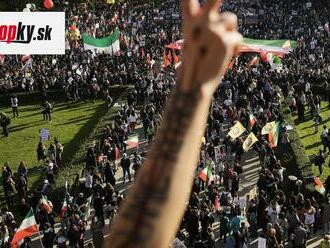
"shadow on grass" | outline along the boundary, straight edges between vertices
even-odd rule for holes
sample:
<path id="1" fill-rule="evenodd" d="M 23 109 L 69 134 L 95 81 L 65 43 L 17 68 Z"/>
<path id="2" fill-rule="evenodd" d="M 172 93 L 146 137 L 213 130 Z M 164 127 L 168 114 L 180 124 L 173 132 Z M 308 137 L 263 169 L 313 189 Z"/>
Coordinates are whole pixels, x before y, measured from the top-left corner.
<path id="1" fill-rule="evenodd" d="M 323 143 L 320 142 L 316 142 L 316 143 L 309 145 L 305 147 L 305 150 L 309 150 L 319 146 Z"/>
<path id="2" fill-rule="evenodd" d="M 32 127 L 36 126 L 37 123 L 39 123 L 43 122 L 42 118 L 41 120 L 35 121 L 21 125 L 19 125 L 9 129 L 9 132 L 12 133 L 16 132 Z"/>
<path id="3" fill-rule="evenodd" d="M 307 138 L 307 137 L 315 135 L 315 133 L 310 133 L 312 134 L 308 134 L 301 137 L 299 138 L 302 139 Z"/>
<path id="4" fill-rule="evenodd" d="M 75 118 L 67 122 L 64 122 L 60 124 L 56 125 L 56 126 L 60 127 L 61 126 L 65 126 L 71 124 L 78 124 L 83 121 L 90 119 L 90 117 L 86 116 L 88 117 L 79 116 L 81 117 Z"/>
<path id="5" fill-rule="evenodd" d="M 75 153 L 79 150 L 80 145 L 83 144 L 88 136 L 93 130 L 97 124 L 99 122 L 106 112 L 106 108 L 105 105 L 100 105 L 97 109 L 96 107 L 95 113 L 90 117 L 84 117 L 84 119 L 89 119 L 89 120 L 78 132 L 71 140 L 71 141 L 67 143 L 63 152 L 63 161 L 62 163 L 66 165 L 71 159 Z M 41 183 L 43 178 L 46 175 L 42 175 L 40 176 L 43 177 L 38 180 L 32 185 L 32 189 L 35 189 Z M 70 124 L 68 123 L 64 123 L 63 125 Z M 80 120 L 78 121 L 74 121 L 77 122 L 82 121 Z M 75 122 L 71 122 L 71 124 L 73 123 Z"/>

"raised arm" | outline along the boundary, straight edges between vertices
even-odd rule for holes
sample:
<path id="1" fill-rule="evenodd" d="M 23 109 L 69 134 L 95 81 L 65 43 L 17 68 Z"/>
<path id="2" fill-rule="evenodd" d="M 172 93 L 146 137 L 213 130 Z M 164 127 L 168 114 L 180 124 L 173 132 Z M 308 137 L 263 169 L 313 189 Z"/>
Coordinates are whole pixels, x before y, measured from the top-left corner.
<path id="1" fill-rule="evenodd" d="M 119 215 L 113 226 L 108 243 L 108 247 L 124 248 L 137 247 L 167 247 L 176 233 L 186 207 L 193 181 L 202 137 L 204 133 L 210 105 L 213 94 L 217 87 L 231 57 L 240 44 L 241 36 L 237 31 L 237 19 L 235 15 L 228 13 L 218 14 L 219 0 L 208 0 L 202 10 L 198 4 L 198 0 L 183 0 L 183 33 L 185 41 L 181 76 L 173 93 L 167 105 L 165 117 L 146 161 L 140 172 L 136 182 L 130 191 L 126 200 L 119 211 Z"/>

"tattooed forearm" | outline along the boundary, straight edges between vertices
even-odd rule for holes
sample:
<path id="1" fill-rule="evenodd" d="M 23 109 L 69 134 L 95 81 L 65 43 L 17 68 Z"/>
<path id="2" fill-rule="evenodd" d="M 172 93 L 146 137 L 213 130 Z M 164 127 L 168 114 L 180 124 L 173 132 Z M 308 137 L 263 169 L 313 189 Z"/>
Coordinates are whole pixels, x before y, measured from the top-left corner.
<path id="1" fill-rule="evenodd" d="M 114 238 L 115 247 L 140 247 L 147 242 L 154 228 L 154 219 L 158 217 L 159 213 L 159 209 L 168 198 L 169 188 L 173 174 L 173 167 L 176 166 L 178 155 L 189 126 L 196 111 L 200 90 L 196 89 L 186 92 L 182 92 L 176 89 L 170 98 L 162 127 L 160 129 L 152 149 L 149 155 L 145 170 L 141 172 L 136 185 L 130 193 L 131 200 L 121 209 L 120 217 L 127 220 L 128 226 L 115 227 L 112 234 Z"/>

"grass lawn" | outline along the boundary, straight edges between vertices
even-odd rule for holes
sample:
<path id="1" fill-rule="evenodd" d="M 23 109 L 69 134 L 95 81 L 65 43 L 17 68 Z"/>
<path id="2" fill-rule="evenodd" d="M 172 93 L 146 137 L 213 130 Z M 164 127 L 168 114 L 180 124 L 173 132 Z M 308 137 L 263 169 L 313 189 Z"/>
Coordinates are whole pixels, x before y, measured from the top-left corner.
<path id="1" fill-rule="evenodd" d="M 301 139 L 307 153 L 311 160 L 312 165 L 313 163 L 312 170 L 314 175 L 319 176 L 319 172 L 318 167 L 314 165 L 314 156 L 318 153 L 319 149 L 323 150 L 323 146 L 321 142 L 320 136 L 323 129 L 322 125 L 327 125 L 327 128 L 330 128 L 330 111 L 328 108 L 328 103 L 323 101 L 321 108 L 321 114 L 323 121 L 319 127 L 319 132 L 315 135 L 314 128 L 314 122 L 307 108 L 305 112 L 306 117 L 305 118 L 307 121 L 300 123 L 295 115 L 295 122 L 298 133 Z M 326 157 L 326 161 L 321 179 L 324 181 L 330 174 L 330 156 L 327 152 Z"/>
<path id="2" fill-rule="evenodd" d="M 36 105 L 19 106 L 20 118 L 12 118 L 8 138 L 0 136 L 0 169 L 7 160 L 15 173 L 20 161 L 25 161 L 29 169 L 29 188 L 40 178 L 44 165 L 37 162 L 36 148 L 39 141 L 39 129 L 46 128 L 50 130 L 51 137 L 50 141 L 44 142 L 47 148 L 56 136 L 64 147 L 63 159 L 67 161 L 75 154 L 79 146 L 86 138 L 91 131 L 95 126 L 105 111 L 102 99 L 95 102 L 95 104 L 88 102 L 73 103 L 69 106 L 61 103 L 55 105 L 53 110 L 51 123 L 43 121 L 40 106 Z M 0 108 L 0 112 L 7 112 L 11 118 L 11 108 Z"/>

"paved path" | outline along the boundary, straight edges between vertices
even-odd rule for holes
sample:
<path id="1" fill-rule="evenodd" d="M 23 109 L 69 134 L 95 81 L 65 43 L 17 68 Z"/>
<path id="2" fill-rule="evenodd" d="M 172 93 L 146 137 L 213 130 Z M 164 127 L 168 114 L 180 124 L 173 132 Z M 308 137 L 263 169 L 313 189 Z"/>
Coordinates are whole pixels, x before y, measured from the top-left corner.
<path id="1" fill-rule="evenodd" d="M 260 169 L 260 164 L 258 155 L 255 151 L 251 150 L 250 152 L 244 153 L 241 160 L 241 164 L 243 168 L 243 172 L 240 176 L 240 188 L 238 194 L 239 198 L 247 199 L 246 198 L 248 194 L 250 198 L 256 197 L 256 185 L 258 178 L 258 172 Z M 217 221 L 213 224 L 213 228 L 215 232 L 216 240 L 216 247 L 222 248 L 226 247 L 223 241 L 219 241 L 219 224 L 221 224 Z M 224 134 L 227 134 L 230 128 L 229 123 L 225 121 L 223 128 Z"/>

